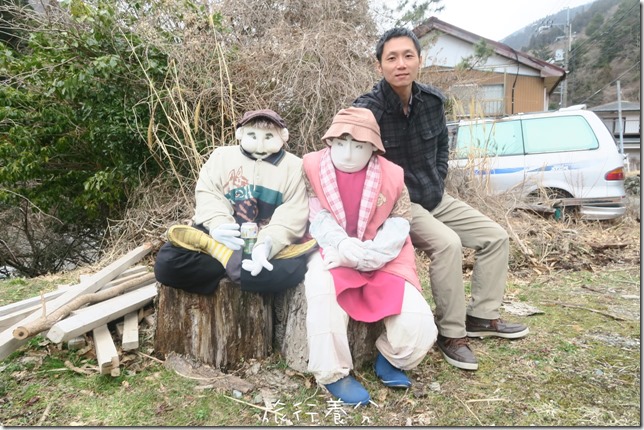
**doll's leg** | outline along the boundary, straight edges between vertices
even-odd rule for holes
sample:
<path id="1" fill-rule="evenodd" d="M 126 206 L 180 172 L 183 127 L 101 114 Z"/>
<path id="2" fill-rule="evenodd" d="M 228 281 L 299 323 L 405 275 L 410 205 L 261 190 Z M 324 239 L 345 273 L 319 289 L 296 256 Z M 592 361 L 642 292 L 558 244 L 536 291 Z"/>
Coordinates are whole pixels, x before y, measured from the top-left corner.
<path id="1" fill-rule="evenodd" d="M 379 337 L 376 342 L 376 346 L 380 353 L 376 361 L 376 373 L 378 373 L 378 365 L 382 368 L 384 372 L 398 370 L 409 370 L 414 368 L 419 364 L 436 341 L 438 332 L 430 306 L 419 291 L 412 285 L 406 281 L 401 313 L 384 319 L 386 329 Z M 404 386 L 402 385 L 389 385 L 393 386 Z"/>
<path id="2" fill-rule="evenodd" d="M 318 252 L 314 252 L 309 258 L 308 269 L 304 280 L 307 303 L 307 339 L 309 351 L 309 358 L 308 369 L 315 377 L 317 382 L 325 387 L 332 395 L 348 405 L 367 405 L 370 401 L 370 395 L 362 385 L 349 374 L 353 366 L 347 335 L 348 315 L 337 303 L 333 279 L 329 271 L 324 268 L 322 257 Z"/>
<path id="3" fill-rule="evenodd" d="M 332 276 L 323 266 L 323 261 L 320 253 L 316 252 L 309 257 L 308 269 L 304 279 L 305 291 L 307 302 L 307 339 L 309 350 L 309 358 L 308 369 L 320 384 L 328 384 L 336 381 L 348 375 L 353 366 L 348 340 L 347 329 L 349 318 L 345 311 L 338 305 Z"/>
<path id="4" fill-rule="evenodd" d="M 224 268 L 219 262 L 209 255 L 199 252 L 191 251 L 181 247 L 174 246 L 170 242 L 166 242 L 160 249 L 155 260 L 154 271 L 157 281 L 164 285 L 198 294 L 213 294 L 218 287 L 220 280 L 227 274 Z"/>

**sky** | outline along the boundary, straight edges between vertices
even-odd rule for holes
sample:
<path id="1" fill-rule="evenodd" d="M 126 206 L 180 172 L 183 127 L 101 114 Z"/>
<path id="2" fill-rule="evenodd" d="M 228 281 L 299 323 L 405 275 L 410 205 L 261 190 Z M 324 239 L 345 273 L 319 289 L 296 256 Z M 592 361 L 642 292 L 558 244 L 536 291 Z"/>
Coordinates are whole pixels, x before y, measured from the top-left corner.
<path id="1" fill-rule="evenodd" d="M 544 17 L 559 12 L 567 7 L 571 8 L 592 2 L 592 0 L 443 0 L 444 11 L 430 14 L 441 20 L 478 35 L 492 40 L 498 41 Z M 391 5 L 391 0 L 386 2 Z"/>

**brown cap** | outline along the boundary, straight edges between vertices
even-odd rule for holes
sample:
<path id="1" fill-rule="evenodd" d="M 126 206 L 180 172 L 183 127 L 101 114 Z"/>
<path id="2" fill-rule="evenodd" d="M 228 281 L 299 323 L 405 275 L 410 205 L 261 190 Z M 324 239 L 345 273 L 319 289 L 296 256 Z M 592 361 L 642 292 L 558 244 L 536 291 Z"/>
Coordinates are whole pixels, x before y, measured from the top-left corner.
<path id="1" fill-rule="evenodd" d="M 285 121 L 275 112 L 269 109 L 264 109 L 260 110 L 250 111 L 245 112 L 241 120 L 238 122 L 236 127 L 238 128 L 246 124 L 253 119 L 258 118 L 263 118 L 268 120 L 276 125 L 281 128 L 287 128 Z"/>
<path id="2" fill-rule="evenodd" d="M 380 153 L 386 153 L 381 140 L 380 129 L 378 124 L 371 110 L 366 108 L 352 107 L 341 110 L 336 114 L 330 127 L 323 137 L 323 141 L 341 136 L 345 133 L 351 135 L 353 139 L 363 142 L 369 142 L 378 149 Z"/>

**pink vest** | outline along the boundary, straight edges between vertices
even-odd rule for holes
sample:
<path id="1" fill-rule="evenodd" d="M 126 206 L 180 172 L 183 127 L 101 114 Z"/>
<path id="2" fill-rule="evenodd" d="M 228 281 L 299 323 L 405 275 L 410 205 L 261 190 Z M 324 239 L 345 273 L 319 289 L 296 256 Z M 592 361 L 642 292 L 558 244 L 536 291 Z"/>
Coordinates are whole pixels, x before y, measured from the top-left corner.
<path id="1" fill-rule="evenodd" d="M 371 209 L 363 240 L 373 239 L 378 230 L 389 217 L 404 188 L 404 174 L 402 168 L 378 155 L 378 161 L 381 171 L 381 182 L 379 188 L 379 195 L 375 207 Z M 399 255 L 379 270 L 399 276 L 412 284 L 420 291 L 421 287 L 416 268 L 414 248 L 408 236 Z M 316 196 L 319 200 L 322 207 L 332 213 L 330 206 L 323 192 L 320 176 L 320 162 L 323 150 L 304 155 L 303 160 L 304 170 Z"/>

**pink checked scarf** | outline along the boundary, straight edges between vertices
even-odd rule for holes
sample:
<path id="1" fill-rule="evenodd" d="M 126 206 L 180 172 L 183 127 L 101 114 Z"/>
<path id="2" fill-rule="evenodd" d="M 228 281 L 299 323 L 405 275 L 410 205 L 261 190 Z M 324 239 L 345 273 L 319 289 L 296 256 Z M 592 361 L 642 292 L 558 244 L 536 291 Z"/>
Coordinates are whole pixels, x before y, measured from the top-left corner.
<path id="1" fill-rule="evenodd" d="M 320 180 L 324 194 L 332 212 L 341 227 L 346 230 L 346 217 L 339 191 L 335 173 L 335 168 L 332 162 L 330 148 L 326 148 L 321 158 L 320 167 Z M 365 182 L 360 205 L 360 209 L 358 221 L 357 235 L 358 239 L 362 240 L 372 211 L 376 203 L 381 179 L 380 176 L 381 171 L 379 166 L 377 157 L 372 157 L 369 162 L 367 169 Z"/>

